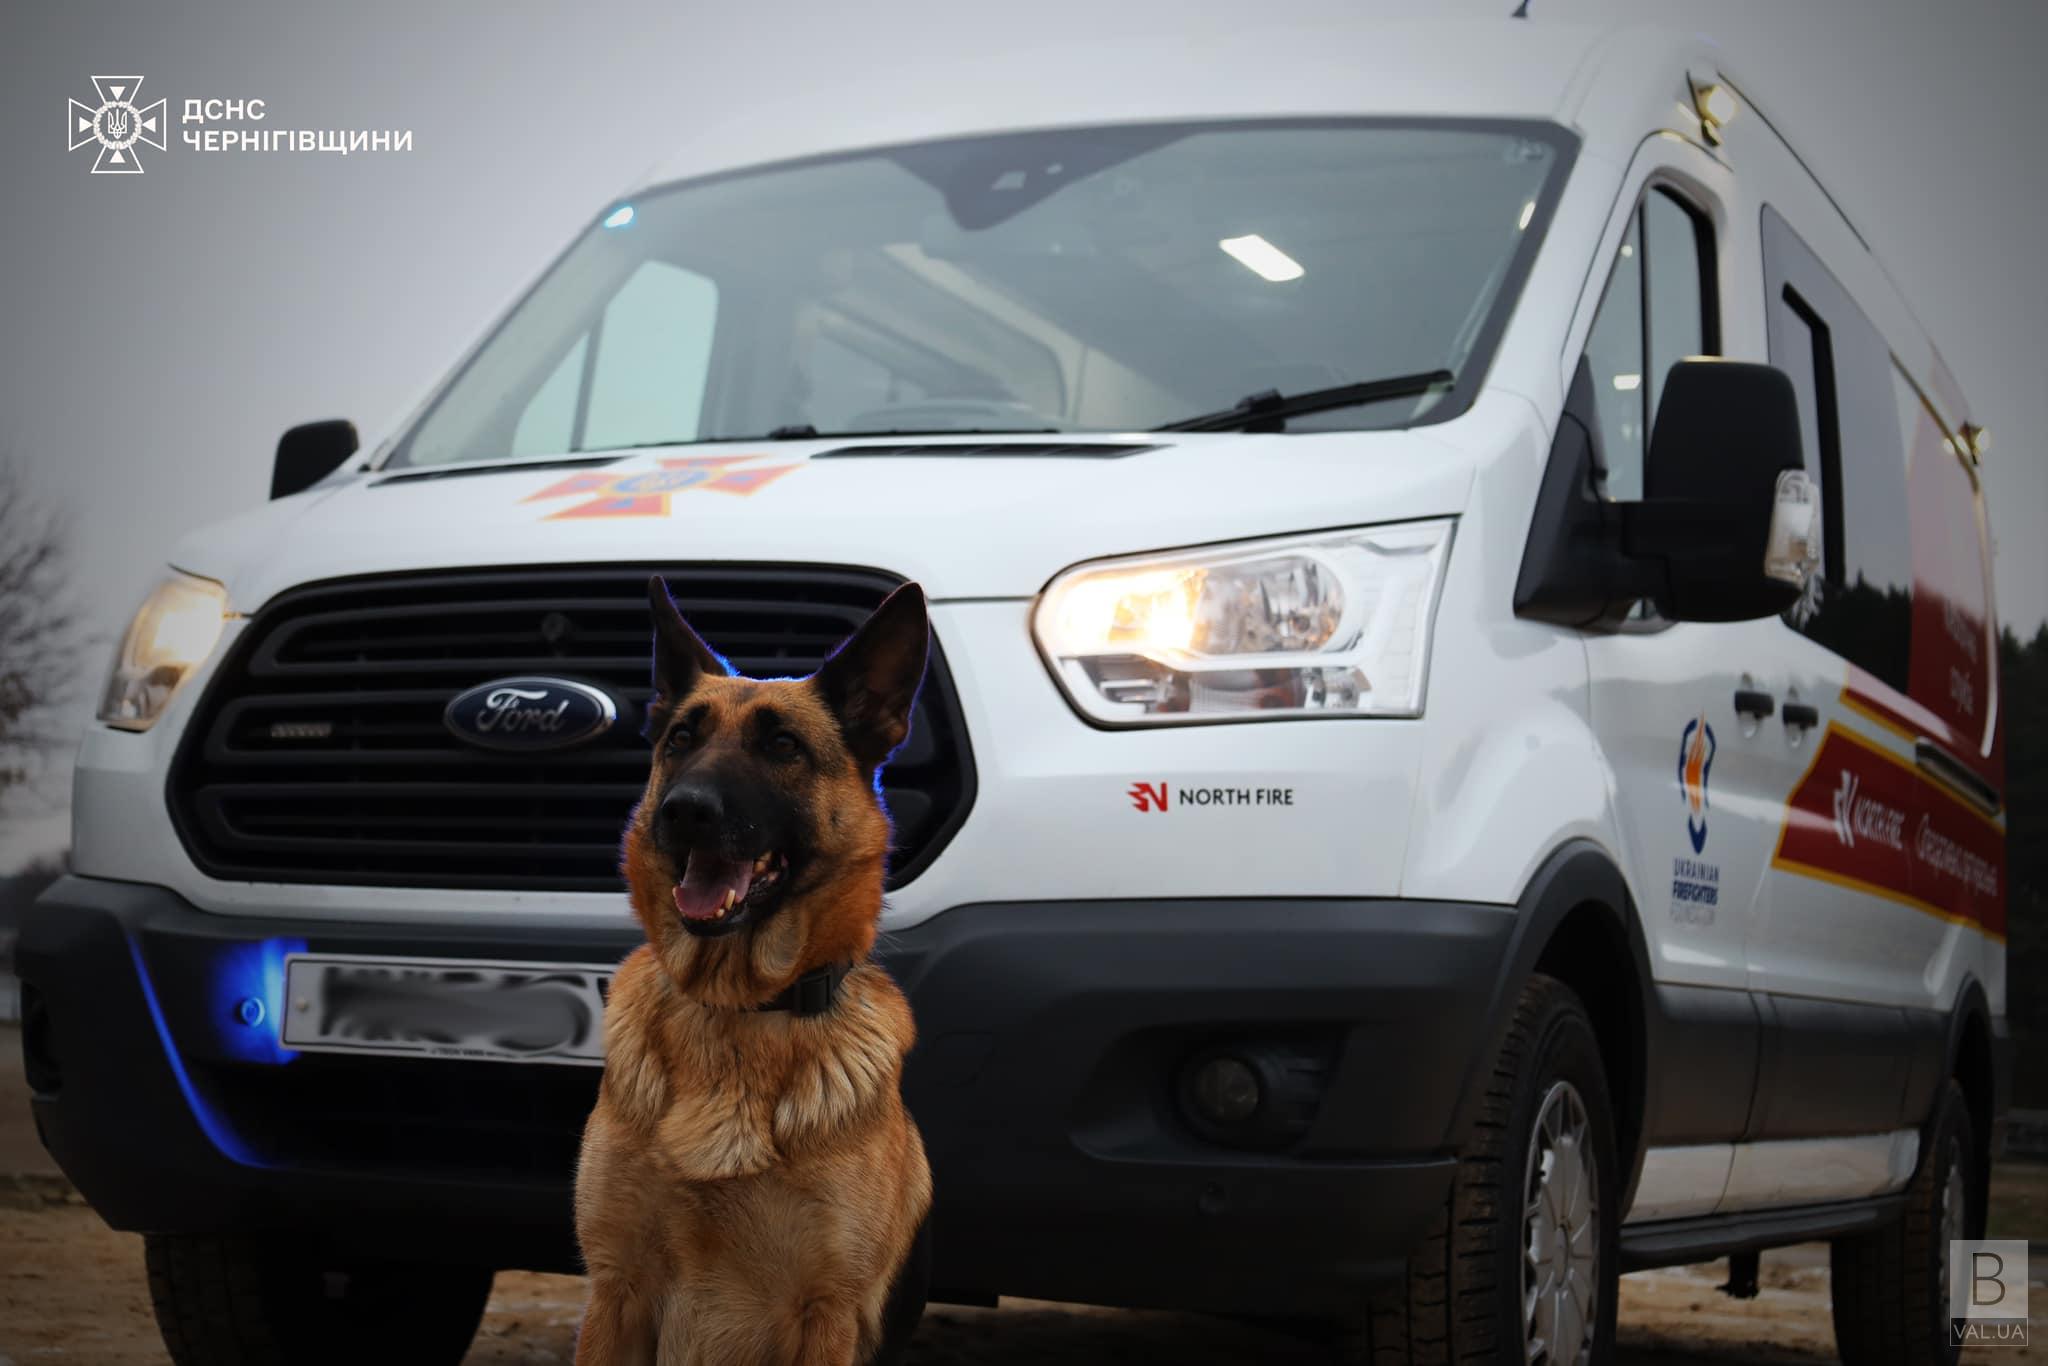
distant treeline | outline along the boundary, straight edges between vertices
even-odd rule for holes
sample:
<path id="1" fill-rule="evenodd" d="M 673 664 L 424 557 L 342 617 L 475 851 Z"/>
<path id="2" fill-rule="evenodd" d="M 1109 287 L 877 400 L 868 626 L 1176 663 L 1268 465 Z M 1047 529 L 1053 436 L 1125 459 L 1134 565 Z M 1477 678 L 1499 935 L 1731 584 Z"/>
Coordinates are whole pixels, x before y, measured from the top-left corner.
<path id="1" fill-rule="evenodd" d="M 2008 930 L 2007 987 L 2008 1016 L 2019 1044 L 2015 1065 L 2015 1104 L 2048 1110 L 2048 623 L 2024 642 L 2008 628 L 2001 636 L 2000 704 L 2005 714 Z"/>

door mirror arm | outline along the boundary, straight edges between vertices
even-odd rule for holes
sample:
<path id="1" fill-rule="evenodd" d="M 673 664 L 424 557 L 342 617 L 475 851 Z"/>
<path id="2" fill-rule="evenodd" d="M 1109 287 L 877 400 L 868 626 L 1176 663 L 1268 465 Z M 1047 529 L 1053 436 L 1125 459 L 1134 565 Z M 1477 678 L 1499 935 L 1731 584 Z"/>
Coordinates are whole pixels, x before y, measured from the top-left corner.
<path id="1" fill-rule="evenodd" d="M 1617 630 L 1639 600 L 1665 595 L 1667 583 L 1659 562 L 1630 555 L 1625 548 L 1624 507 L 1604 496 L 1606 472 L 1598 437 L 1598 423 L 1589 364 L 1582 358 L 1575 374 L 1538 491 L 1537 503 L 1515 590 L 1514 607 L 1519 616 L 1583 630 Z"/>
<path id="2" fill-rule="evenodd" d="M 1711 359 L 1675 363 L 1666 377 L 1644 469 L 1645 498 L 1623 504 L 1606 499 L 1594 425 L 1589 369 L 1582 360 L 1547 466 L 1516 592 L 1517 614 L 1582 629 L 1615 630 L 1645 598 L 1668 620 L 1735 621 L 1773 616 L 1797 601 L 1818 559 L 1812 488 L 1803 471 L 1796 400 L 1789 378 L 1768 366 Z"/>
<path id="3" fill-rule="evenodd" d="M 300 492 L 318 483 L 336 470 L 359 449 L 359 438 L 353 423 L 343 419 L 330 419 L 300 425 L 287 430 L 280 439 L 275 454 L 270 498 L 274 500 Z"/>

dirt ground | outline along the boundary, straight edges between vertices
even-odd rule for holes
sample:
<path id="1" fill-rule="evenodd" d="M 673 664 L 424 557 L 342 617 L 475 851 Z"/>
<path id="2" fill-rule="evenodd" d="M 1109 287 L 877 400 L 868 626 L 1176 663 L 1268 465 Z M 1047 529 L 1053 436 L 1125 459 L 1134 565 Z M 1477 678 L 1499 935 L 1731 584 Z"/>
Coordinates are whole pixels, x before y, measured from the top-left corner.
<path id="1" fill-rule="evenodd" d="M 0 1366 L 49 1362 L 77 1366 L 167 1366 L 146 1295 L 139 1237 L 110 1231 L 55 1174 L 27 1122 L 14 1030 L 0 1026 Z M 928 1312 L 910 1359 L 918 1366 L 1036 1366 L 1050 1360 L 1086 1366 L 1296 1366 L 1324 1362 L 1324 1354 L 1293 1339 L 1247 1325 L 1184 1315 L 1112 1311 L 1007 1299 L 995 1310 L 935 1306 Z M 1766 1254 L 1760 1297 L 1743 1303 L 1717 1293 L 1725 1263 L 1625 1276 L 1620 1312 L 1623 1366 L 1788 1366 L 1833 1360 L 1825 1247 L 1814 1245 Z M 523 1273 L 501 1274 L 467 1366 L 548 1366 L 570 1362 L 584 1292 L 581 1278 Z M 2040 1213 L 2048 1207 L 2048 1167 L 2010 1166 L 1997 1173 L 1993 1236 L 2044 1236 Z M 1979 1353 L 1965 1359 L 1986 1366 L 2048 1362 L 2048 1256 L 2037 1251 L 2032 1286 L 2034 1346 Z"/>
<path id="2" fill-rule="evenodd" d="M 48 1362 L 95 1366 L 166 1366 L 142 1279 L 140 1239 L 108 1230 L 92 1212 L 51 1182 L 17 1181 L 0 1193 L 0 1366 Z M 910 1359 L 919 1366 L 1036 1366 L 1050 1360 L 1093 1366 L 1313 1365 L 1326 1358 L 1307 1344 L 1250 1326 L 1183 1315 L 1110 1311 L 1008 1299 L 994 1310 L 935 1306 L 928 1312 Z M 1788 1366 L 1833 1360 L 1825 1250 L 1813 1245 L 1767 1255 L 1761 1296 L 1750 1302 L 1731 1301 L 1713 1288 L 1726 1274 L 1721 1264 L 1631 1275 L 1623 1279 L 1621 1311 L 1622 1366 Z M 581 1278 L 505 1272 L 500 1278 L 467 1366 L 552 1366 L 569 1363 L 584 1293 Z M 1992 1366 L 2048 1361 L 2039 1341 L 2028 1349 L 1983 1352 L 1969 1360 Z M 2034 1286 L 2036 1336 L 2048 1330 L 2048 1290 L 2037 1270 Z"/>

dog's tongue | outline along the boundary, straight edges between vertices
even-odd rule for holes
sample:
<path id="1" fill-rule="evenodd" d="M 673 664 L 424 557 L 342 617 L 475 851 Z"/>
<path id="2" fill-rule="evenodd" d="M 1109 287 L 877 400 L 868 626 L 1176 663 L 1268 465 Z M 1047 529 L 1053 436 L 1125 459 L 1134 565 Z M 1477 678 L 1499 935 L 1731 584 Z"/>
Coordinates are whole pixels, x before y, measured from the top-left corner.
<path id="1" fill-rule="evenodd" d="M 674 887 L 674 901 L 680 915 L 689 920 L 712 920 L 725 901 L 727 892 L 732 892 L 735 904 L 746 896 L 752 881 L 752 863 L 746 860 L 730 860 L 702 851 L 694 851 L 688 856 L 683 880 Z"/>

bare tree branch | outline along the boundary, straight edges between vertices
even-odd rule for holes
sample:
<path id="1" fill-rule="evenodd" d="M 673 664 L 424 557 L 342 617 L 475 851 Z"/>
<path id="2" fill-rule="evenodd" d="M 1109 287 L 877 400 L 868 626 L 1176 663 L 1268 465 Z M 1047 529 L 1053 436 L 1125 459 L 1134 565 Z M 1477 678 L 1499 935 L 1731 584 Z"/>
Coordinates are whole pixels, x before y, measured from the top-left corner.
<path id="1" fill-rule="evenodd" d="M 57 710 L 76 697 L 81 656 L 80 625 L 65 578 L 65 528 L 29 495 L 24 474 L 13 459 L 0 455 L 0 795 L 31 780 L 60 739 Z"/>

